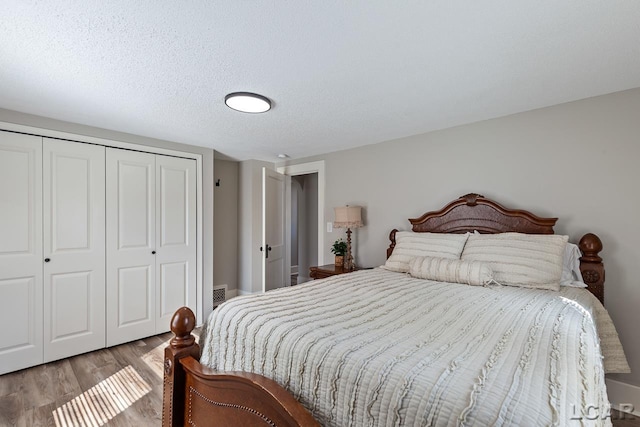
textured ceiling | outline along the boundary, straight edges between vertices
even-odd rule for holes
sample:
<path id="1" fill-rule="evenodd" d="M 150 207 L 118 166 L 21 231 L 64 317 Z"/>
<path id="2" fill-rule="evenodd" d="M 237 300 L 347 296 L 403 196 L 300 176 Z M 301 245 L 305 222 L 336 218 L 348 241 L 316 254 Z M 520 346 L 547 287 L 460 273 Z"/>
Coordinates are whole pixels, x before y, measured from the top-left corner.
<path id="1" fill-rule="evenodd" d="M 640 86 L 640 0 L 488 1 L 277 1 L 243 0 L 221 1 L 112 0 L 56 1 L 3 0 L 0 21 L 0 107 L 103 128 L 213 148 L 236 159 L 254 158 L 274 161 L 278 152 L 295 158 L 354 147 Z M 255 91 L 274 100 L 274 109 L 262 115 L 241 114 L 224 106 L 224 95 L 236 91 Z"/>

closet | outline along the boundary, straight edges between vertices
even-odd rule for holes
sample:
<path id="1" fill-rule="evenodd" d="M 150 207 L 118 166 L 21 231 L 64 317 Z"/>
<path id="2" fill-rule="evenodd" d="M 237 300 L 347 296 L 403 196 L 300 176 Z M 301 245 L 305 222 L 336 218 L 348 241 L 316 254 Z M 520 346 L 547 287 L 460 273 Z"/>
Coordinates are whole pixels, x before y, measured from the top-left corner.
<path id="1" fill-rule="evenodd" d="M 169 330 L 169 319 L 176 308 L 185 305 L 196 308 L 196 165 L 194 160 L 9 132 L 0 131 L 0 326 L 0 374 L 156 334 Z"/>

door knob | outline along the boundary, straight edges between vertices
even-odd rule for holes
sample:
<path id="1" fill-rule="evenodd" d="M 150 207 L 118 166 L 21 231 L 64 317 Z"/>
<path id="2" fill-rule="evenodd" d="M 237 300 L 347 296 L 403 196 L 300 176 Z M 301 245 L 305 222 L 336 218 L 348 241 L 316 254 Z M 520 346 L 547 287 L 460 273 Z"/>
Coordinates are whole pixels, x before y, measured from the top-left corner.
<path id="1" fill-rule="evenodd" d="M 45 262 L 47 263 L 50 262 L 50 258 L 45 258 L 44 261 Z"/>
<path id="2" fill-rule="evenodd" d="M 266 253 L 265 258 L 268 258 L 269 256 L 269 251 L 273 250 L 272 249 L 267 243 L 266 247 L 266 251 L 264 249 L 262 246 L 258 249 L 262 252 L 266 252 Z"/>
<path id="3" fill-rule="evenodd" d="M 154 251 L 151 252 L 154 256 L 156 253 L 155 249 Z"/>

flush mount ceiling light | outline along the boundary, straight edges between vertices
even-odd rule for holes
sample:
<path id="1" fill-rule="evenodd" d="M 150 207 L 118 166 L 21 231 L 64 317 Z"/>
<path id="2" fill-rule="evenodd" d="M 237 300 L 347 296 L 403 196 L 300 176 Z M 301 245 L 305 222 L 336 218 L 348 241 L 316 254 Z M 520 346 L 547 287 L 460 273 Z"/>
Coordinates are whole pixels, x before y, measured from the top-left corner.
<path id="1" fill-rule="evenodd" d="M 258 94 L 246 92 L 236 92 L 226 95 L 225 100 L 225 104 L 230 108 L 241 112 L 250 113 L 262 113 L 271 110 L 271 101 L 267 98 Z"/>

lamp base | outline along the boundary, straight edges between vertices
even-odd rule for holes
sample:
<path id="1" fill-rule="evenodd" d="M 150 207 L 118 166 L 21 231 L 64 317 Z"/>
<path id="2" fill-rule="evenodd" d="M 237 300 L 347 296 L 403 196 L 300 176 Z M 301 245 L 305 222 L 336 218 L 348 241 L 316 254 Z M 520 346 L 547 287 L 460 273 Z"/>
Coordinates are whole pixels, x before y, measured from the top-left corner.
<path id="1" fill-rule="evenodd" d="M 346 251 L 344 263 L 343 268 L 344 271 L 353 271 L 357 268 L 356 267 L 353 256 L 352 257 L 351 244 L 351 235 L 352 231 L 348 227 L 347 229 L 347 251 Z"/>

